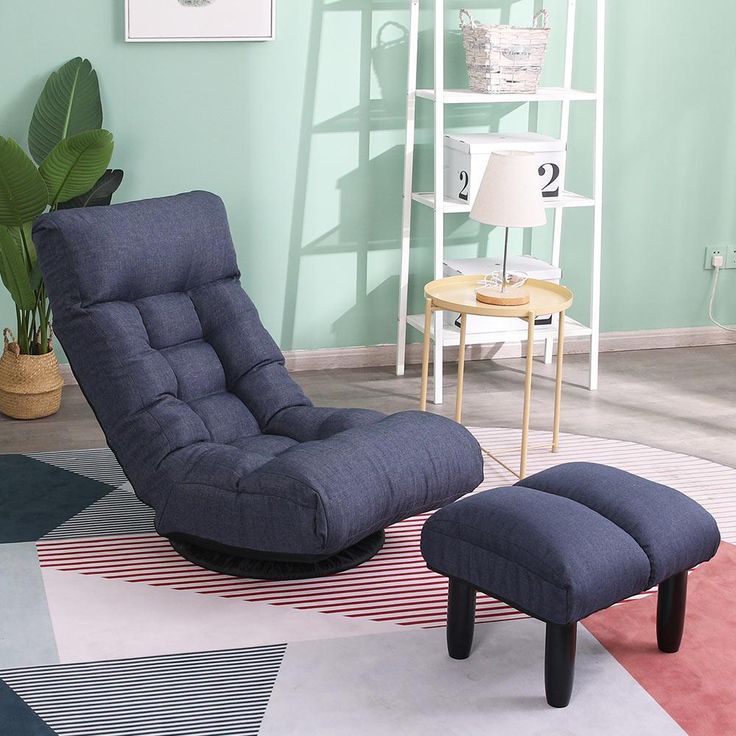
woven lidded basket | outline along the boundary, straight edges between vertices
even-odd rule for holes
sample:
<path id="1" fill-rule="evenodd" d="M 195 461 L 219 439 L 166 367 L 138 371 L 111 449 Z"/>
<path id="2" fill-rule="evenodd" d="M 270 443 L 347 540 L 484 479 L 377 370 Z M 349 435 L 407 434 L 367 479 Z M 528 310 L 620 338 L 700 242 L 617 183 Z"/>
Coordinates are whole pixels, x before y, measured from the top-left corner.
<path id="1" fill-rule="evenodd" d="M 0 412 L 15 419 L 33 419 L 45 417 L 56 413 L 60 407 L 63 379 L 60 373 L 57 360 L 53 350 L 43 355 L 22 355 L 18 344 L 13 340 L 11 331 L 6 329 L 4 333 L 4 350 L 0 359 Z"/>
<path id="2" fill-rule="evenodd" d="M 474 92 L 485 93 L 536 93 L 546 53 L 550 30 L 548 26 L 548 12 L 542 9 L 534 18 L 533 27 L 521 27 L 506 25 L 486 25 L 474 20 L 468 11 L 464 9 L 460 11 L 460 25 L 463 35 L 470 89 Z"/>

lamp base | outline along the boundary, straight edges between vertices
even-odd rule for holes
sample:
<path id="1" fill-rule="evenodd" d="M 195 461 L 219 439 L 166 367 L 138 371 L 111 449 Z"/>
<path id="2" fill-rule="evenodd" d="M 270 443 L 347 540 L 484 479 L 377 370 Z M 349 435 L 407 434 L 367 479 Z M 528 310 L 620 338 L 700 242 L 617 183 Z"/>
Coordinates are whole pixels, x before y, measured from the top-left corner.
<path id="1" fill-rule="evenodd" d="M 529 303 L 530 299 L 529 293 L 524 289 L 513 289 L 503 292 L 493 287 L 484 287 L 476 290 L 476 300 L 486 304 L 501 306 L 519 306 Z"/>

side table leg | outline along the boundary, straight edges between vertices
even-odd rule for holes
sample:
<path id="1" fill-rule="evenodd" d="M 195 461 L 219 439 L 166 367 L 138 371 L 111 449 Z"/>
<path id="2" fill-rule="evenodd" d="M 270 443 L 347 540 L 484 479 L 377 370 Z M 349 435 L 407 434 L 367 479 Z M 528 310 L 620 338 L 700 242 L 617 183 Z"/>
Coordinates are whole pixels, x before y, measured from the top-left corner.
<path id="1" fill-rule="evenodd" d="M 555 394 L 554 413 L 553 436 L 552 452 L 557 452 L 559 448 L 559 436 L 561 409 L 562 381 L 563 369 L 564 343 L 565 321 L 565 312 L 563 311 L 559 315 L 558 340 L 556 362 L 556 375 Z"/>
<path id="2" fill-rule="evenodd" d="M 423 347 L 422 368 L 421 380 L 420 411 L 426 411 L 428 383 L 429 369 L 430 337 L 432 314 L 432 303 L 431 299 L 425 299 L 425 317 Z"/>
<path id="3" fill-rule="evenodd" d="M 527 316 L 528 330 L 525 383 L 524 402 L 522 425 L 522 437 L 520 467 L 519 478 L 523 480 L 526 474 L 529 428 L 531 405 L 531 397 L 533 370 L 534 344 L 534 331 L 535 315 L 531 312 Z"/>
<path id="4" fill-rule="evenodd" d="M 463 313 L 460 318 L 461 322 L 458 359 L 458 371 L 455 416 L 455 421 L 461 424 L 462 416 L 462 406 L 463 398 L 464 376 L 466 339 L 467 315 Z"/>

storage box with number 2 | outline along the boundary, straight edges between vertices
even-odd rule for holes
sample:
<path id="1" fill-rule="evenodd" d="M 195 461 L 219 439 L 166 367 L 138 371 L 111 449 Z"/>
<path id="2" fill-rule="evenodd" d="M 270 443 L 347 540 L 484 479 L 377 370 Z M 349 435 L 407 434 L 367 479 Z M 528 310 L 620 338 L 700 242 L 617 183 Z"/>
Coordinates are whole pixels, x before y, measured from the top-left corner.
<path id="1" fill-rule="evenodd" d="M 534 133 L 484 133 L 445 136 L 445 194 L 449 199 L 472 206 L 491 155 L 494 151 L 515 150 L 528 151 L 536 154 L 540 178 L 540 184 L 544 197 L 560 197 L 565 161 L 565 147 L 562 141 L 548 136 Z"/>

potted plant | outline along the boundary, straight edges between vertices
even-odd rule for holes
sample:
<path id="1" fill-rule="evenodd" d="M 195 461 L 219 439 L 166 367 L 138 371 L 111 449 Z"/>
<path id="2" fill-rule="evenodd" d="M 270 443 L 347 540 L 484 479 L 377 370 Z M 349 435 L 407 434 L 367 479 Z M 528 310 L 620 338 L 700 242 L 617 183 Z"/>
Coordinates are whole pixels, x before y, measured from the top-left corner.
<path id="1" fill-rule="evenodd" d="M 97 76 L 89 61 L 77 58 L 68 62 L 50 76 L 37 102 L 29 129 L 28 140 L 32 160 L 15 140 L 0 135 L 0 275 L 16 306 L 16 334 L 4 329 L 4 348 L 0 362 L 0 412 L 18 419 L 40 418 L 58 412 L 63 382 L 53 349 L 51 313 L 31 234 L 33 222 L 43 212 L 73 206 L 107 205 L 122 179 L 122 172 L 107 170 L 114 147 L 112 133 L 101 128 L 103 116 Z"/>

